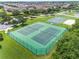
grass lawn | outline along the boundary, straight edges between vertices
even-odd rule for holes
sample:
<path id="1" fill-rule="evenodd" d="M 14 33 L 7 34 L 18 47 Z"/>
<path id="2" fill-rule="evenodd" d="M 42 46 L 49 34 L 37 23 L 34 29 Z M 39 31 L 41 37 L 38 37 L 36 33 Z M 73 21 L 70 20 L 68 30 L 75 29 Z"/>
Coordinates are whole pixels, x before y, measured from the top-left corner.
<path id="1" fill-rule="evenodd" d="M 27 57 L 31 57 L 33 58 L 31 55 L 33 54 L 26 49 L 20 45 L 15 41 L 8 36 L 8 35 L 3 32 L 0 32 L 1 33 L 3 34 L 4 40 L 0 42 L 0 46 L 1 44 L 2 48 L 0 48 L 0 59 L 27 59 Z M 29 59 L 30 59 L 31 58 L 29 58 Z"/>
<path id="2" fill-rule="evenodd" d="M 12 12 L 7 12 L 7 15 L 10 16 L 12 15 Z"/>
<path id="3" fill-rule="evenodd" d="M 0 12 L 4 12 L 3 7 L 2 9 L 1 7 Z"/>
<path id="4" fill-rule="evenodd" d="M 25 22 L 28 24 L 31 24 L 37 22 L 48 22 L 46 21 L 54 16 L 37 16 L 39 17 L 33 19 L 29 19 Z"/>
<path id="5" fill-rule="evenodd" d="M 1 33 L 3 34 L 4 40 L 0 42 L 1 47 L 0 50 L 0 59 L 50 59 L 50 57 L 48 57 L 52 55 L 48 55 L 46 57 L 46 54 L 44 58 L 44 56 L 37 56 L 33 55 L 30 51 L 22 46 L 14 40 L 8 36 L 8 34 L 3 33 L 5 32 L 0 32 Z M 47 16 L 49 17 L 39 17 L 35 18 L 32 20 L 28 20 L 27 23 L 30 24 L 34 23 L 35 22 L 42 22 L 40 21 L 45 22 L 50 18 L 52 18 L 52 16 Z"/>

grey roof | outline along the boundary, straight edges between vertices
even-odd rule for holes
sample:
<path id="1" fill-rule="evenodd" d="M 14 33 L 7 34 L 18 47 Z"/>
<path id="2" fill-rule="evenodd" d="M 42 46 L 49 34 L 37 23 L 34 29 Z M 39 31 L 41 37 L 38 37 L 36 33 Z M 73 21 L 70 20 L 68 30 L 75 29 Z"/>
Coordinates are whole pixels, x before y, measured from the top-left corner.
<path id="1" fill-rule="evenodd" d="M 15 18 L 14 18 L 11 20 L 19 21 L 19 19 Z"/>
<path id="2" fill-rule="evenodd" d="M 1 25 L 0 23 L 0 30 L 4 30 L 12 26 L 13 25 Z"/>

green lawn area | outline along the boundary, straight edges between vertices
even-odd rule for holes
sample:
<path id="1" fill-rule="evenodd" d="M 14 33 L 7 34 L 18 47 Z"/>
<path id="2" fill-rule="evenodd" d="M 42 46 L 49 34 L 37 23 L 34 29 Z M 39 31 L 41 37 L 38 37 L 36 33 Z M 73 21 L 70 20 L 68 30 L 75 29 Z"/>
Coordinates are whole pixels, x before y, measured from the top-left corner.
<path id="1" fill-rule="evenodd" d="M 37 16 L 39 17 L 33 19 L 29 19 L 25 22 L 28 24 L 31 24 L 37 22 L 47 22 L 48 19 L 53 18 L 53 16 Z"/>
<path id="2" fill-rule="evenodd" d="M 4 12 L 3 7 L 2 9 L 1 7 L 0 12 Z"/>
<path id="3" fill-rule="evenodd" d="M 12 15 L 12 12 L 7 12 L 7 15 L 10 16 Z"/>
<path id="4" fill-rule="evenodd" d="M 48 55 L 44 57 L 43 56 L 36 56 L 32 54 L 29 50 L 20 45 L 19 43 L 17 43 L 16 41 L 9 37 L 9 35 L 4 33 L 4 32 L 0 32 L 1 33 L 3 34 L 4 40 L 0 42 L 0 45 L 3 46 L 0 48 L 0 59 L 48 59 L 49 56 L 51 55 Z M 52 18 L 52 16 L 48 16 L 48 17 L 38 17 L 33 19 L 33 20 L 29 20 L 27 21 L 27 24 L 31 24 L 35 22 L 46 22 L 48 19 Z M 50 59 L 50 58 L 49 59 Z"/>
<path id="5" fill-rule="evenodd" d="M 0 45 L 3 47 L 0 49 L 0 59 L 7 59 L 5 58 L 10 59 L 27 59 L 28 56 L 29 58 L 30 59 L 32 59 L 30 57 L 35 58 L 33 57 L 35 56 L 32 57 L 32 53 L 23 47 L 15 41 L 8 36 L 8 35 L 3 32 L 0 32 L 1 33 L 3 34 L 4 39 L 1 43 L 0 41 Z"/>

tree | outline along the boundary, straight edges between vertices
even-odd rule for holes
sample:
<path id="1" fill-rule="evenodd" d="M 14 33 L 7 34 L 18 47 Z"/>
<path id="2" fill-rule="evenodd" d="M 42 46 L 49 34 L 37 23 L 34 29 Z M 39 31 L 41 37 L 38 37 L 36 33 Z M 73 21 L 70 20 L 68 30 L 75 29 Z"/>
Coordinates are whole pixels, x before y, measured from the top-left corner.
<path id="1" fill-rule="evenodd" d="M 53 55 L 53 59 L 78 59 L 79 57 L 79 51 L 78 53 L 79 49 L 79 42 L 78 44 L 79 40 L 79 36 L 77 36 L 77 33 L 79 33 L 79 29 L 75 29 L 77 30 L 70 31 L 66 33 L 65 34 L 63 38 L 62 37 L 62 41 L 61 39 L 57 45 L 56 51 Z M 57 57 L 56 58 L 56 56 L 57 56 Z"/>
<path id="2" fill-rule="evenodd" d="M 38 15 L 39 11 L 38 13 L 38 10 L 34 9 L 31 9 L 30 11 L 29 9 L 30 15 Z"/>
<path id="3" fill-rule="evenodd" d="M 15 16 L 20 15 L 20 11 L 16 10 L 15 10 L 11 13 Z"/>
<path id="4" fill-rule="evenodd" d="M 30 11 L 28 10 L 23 10 L 24 15 L 28 16 L 29 14 L 30 16 Z"/>
<path id="5" fill-rule="evenodd" d="M 53 8 L 48 8 L 47 11 L 48 14 L 53 14 L 54 13 Z"/>
<path id="6" fill-rule="evenodd" d="M 9 16 L 4 16 L 3 21 L 10 21 L 12 18 Z"/>
<path id="7" fill-rule="evenodd" d="M 57 52 L 53 53 L 53 57 L 51 58 L 56 59 L 79 59 L 79 51 L 78 53 L 79 49 L 79 19 L 77 19 L 76 22 L 75 26 L 74 24 L 73 27 L 72 26 L 71 31 L 69 31 L 66 33 L 65 34 L 63 38 L 62 37 L 62 41 L 61 39 L 57 45 L 57 47 L 55 51 Z M 56 58 L 56 56 L 57 56 L 57 57 Z"/>
<path id="8" fill-rule="evenodd" d="M 11 24 L 18 24 L 18 22 L 14 20 L 12 20 Z"/>
<path id="9" fill-rule="evenodd" d="M 21 26 L 22 24 L 23 26 L 26 21 L 25 17 L 24 19 L 23 16 L 20 15 L 16 17 L 19 21 L 20 24 L 21 22 Z"/>
<path id="10" fill-rule="evenodd" d="M 0 17 L 4 18 L 6 15 L 6 13 L 2 12 L 1 14 L 0 12 Z"/>
<path id="11" fill-rule="evenodd" d="M 79 29 L 79 19 L 76 19 L 76 24 L 73 25 L 74 30 L 75 29 Z"/>

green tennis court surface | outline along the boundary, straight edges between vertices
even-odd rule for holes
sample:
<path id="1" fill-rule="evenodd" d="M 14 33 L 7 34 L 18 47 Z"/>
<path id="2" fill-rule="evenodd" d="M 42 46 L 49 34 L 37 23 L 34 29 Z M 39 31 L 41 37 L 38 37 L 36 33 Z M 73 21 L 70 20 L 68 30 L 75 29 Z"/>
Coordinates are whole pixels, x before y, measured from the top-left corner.
<path id="1" fill-rule="evenodd" d="M 33 54 L 38 55 L 44 55 L 48 54 L 51 50 L 52 49 L 53 49 L 56 43 L 59 39 L 60 38 L 61 38 L 66 30 L 67 29 L 63 28 L 52 25 L 46 23 L 42 23 L 38 22 L 40 23 L 35 23 L 31 25 L 27 26 L 24 27 L 20 29 L 9 33 L 9 34 L 13 39 L 26 48 L 32 52 Z"/>

